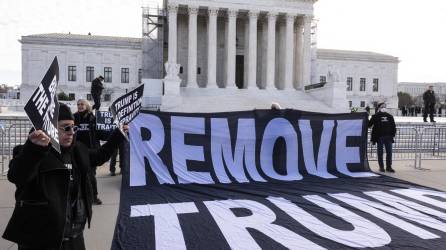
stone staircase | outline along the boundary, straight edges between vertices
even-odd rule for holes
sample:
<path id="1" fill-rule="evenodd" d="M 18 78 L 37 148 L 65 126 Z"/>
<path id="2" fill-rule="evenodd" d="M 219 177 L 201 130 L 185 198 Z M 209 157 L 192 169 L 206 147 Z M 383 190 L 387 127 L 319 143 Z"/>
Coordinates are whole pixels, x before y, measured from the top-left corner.
<path id="1" fill-rule="evenodd" d="M 345 105 L 330 105 L 323 100 L 323 95 L 314 90 L 311 92 L 296 90 L 289 91 L 285 90 L 271 90 L 249 89 L 228 89 L 192 88 L 181 88 L 179 95 L 170 96 L 168 95 L 164 96 L 161 108 L 162 111 L 177 112 L 184 112 L 188 113 L 197 112 L 201 113 L 216 112 L 238 111 L 258 109 L 270 109 L 272 102 L 278 102 L 283 109 L 288 108 L 306 111 L 328 113 L 343 113 L 348 112 L 347 101 L 345 101 Z"/>

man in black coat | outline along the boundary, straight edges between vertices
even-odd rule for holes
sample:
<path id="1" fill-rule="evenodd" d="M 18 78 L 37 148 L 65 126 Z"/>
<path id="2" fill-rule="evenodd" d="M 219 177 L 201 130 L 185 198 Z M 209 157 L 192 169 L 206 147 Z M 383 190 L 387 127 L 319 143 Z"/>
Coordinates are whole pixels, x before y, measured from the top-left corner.
<path id="1" fill-rule="evenodd" d="M 377 143 L 378 162 L 381 173 L 387 171 L 392 173 L 395 172 L 392 167 L 392 143 L 394 142 L 394 138 L 396 134 L 396 127 L 394 119 L 392 115 L 386 112 L 386 108 L 385 103 L 380 103 L 377 107 L 377 113 L 372 116 L 368 124 L 369 127 L 372 127 L 371 140 L 373 144 Z M 386 150 L 386 170 L 384 169 L 383 156 L 384 151 L 383 148 L 384 146 Z"/>
<path id="2" fill-rule="evenodd" d="M 436 101 L 435 94 L 433 90 L 433 86 L 429 86 L 428 90 L 425 91 L 423 95 L 424 106 L 423 121 L 426 122 L 427 122 L 427 117 L 429 113 L 430 121 L 431 122 L 435 122 L 434 117 L 434 110 Z"/>
<path id="3" fill-rule="evenodd" d="M 19 146 L 14 149 L 15 154 L 9 165 L 8 180 L 16 185 L 15 197 L 16 201 L 15 209 L 3 235 L 5 239 L 16 242 L 19 250 L 55 250 L 60 249 L 85 250 L 83 231 L 86 223 L 90 224 L 92 216 L 92 202 L 93 196 L 88 173 L 93 165 L 100 165 L 107 161 L 120 142 L 124 139 L 120 132 L 116 130 L 107 143 L 95 150 L 90 150 L 80 142 L 75 143 L 75 133 L 77 129 L 74 125 L 74 118 L 68 106 L 60 104 L 58 123 L 59 141 L 61 148 L 61 154 L 54 150 L 50 144 L 50 139 L 41 129 L 31 132 L 27 141 L 23 146 Z"/>
<path id="4" fill-rule="evenodd" d="M 103 76 L 99 76 L 93 80 L 91 86 L 91 93 L 94 103 L 93 107 L 91 108 L 94 110 L 99 110 L 101 105 L 101 98 L 102 92 L 104 88 L 103 84 L 104 78 Z"/>

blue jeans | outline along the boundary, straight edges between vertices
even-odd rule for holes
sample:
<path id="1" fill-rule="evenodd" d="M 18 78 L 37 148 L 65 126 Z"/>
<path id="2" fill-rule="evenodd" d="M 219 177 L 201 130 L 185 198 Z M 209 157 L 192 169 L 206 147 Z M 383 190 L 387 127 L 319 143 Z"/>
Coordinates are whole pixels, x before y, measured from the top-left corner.
<path id="1" fill-rule="evenodd" d="M 379 137 L 377 142 L 378 162 L 380 168 L 383 170 L 384 166 L 383 160 L 384 146 L 386 150 L 386 167 L 389 168 L 392 166 L 392 149 L 393 137 L 389 136 L 382 136 L 384 137 Z"/>

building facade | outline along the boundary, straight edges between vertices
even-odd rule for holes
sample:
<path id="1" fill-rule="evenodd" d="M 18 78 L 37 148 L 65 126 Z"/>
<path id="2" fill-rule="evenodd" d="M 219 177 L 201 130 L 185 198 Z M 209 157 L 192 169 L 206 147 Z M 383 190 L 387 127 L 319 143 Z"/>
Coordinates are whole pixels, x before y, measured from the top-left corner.
<path id="1" fill-rule="evenodd" d="M 350 107 L 363 108 L 367 106 L 371 107 L 380 102 L 386 102 L 388 107 L 393 108 L 397 108 L 398 101 L 397 96 L 398 70 L 399 58 L 387 55 L 370 52 L 337 50 L 318 49 L 317 54 L 316 81 L 321 82 L 327 82 L 331 73 L 336 81 L 346 82 L 347 98 Z"/>
<path id="2" fill-rule="evenodd" d="M 167 28 L 163 34 L 166 76 L 164 80 L 166 92 L 171 93 L 171 89 L 176 89 L 185 106 L 188 101 L 191 108 L 200 104 L 195 101 L 206 95 L 217 104 L 240 94 L 240 99 L 233 99 L 233 108 L 266 108 L 269 99 L 288 104 L 288 108 L 317 107 L 322 105 L 308 105 L 307 99 L 327 104 L 325 111 L 338 107 L 359 107 L 372 106 L 374 102 L 386 101 L 392 107 L 397 107 L 397 90 L 398 58 L 376 53 L 317 49 L 315 28 L 313 20 L 313 5 L 316 0 L 261 0 L 256 1 L 228 0 L 167 0 L 166 5 Z M 104 101 L 113 100 L 140 84 L 145 65 L 144 38 L 132 38 L 66 34 L 42 34 L 22 37 L 22 100 L 27 100 L 43 76 L 47 67 L 55 56 L 59 57 L 60 75 L 60 89 L 72 99 L 89 98 L 91 80 L 98 75 L 104 75 L 105 81 Z M 333 82 L 338 90 L 306 91 L 305 86 L 327 81 L 327 88 L 334 88 Z M 336 106 L 335 100 L 343 103 Z M 213 111 L 226 109 L 209 109 Z"/>
<path id="3" fill-rule="evenodd" d="M 57 56 L 59 65 L 59 85 L 58 92 L 64 92 L 71 100 L 84 99 L 91 99 L 90 93 L 91 81 L 96 77 L 100 75 L 105 77 L 105 87 L 103 95 L 104 101 L 111 101 L 137 86 L 141 80 L 141 64 L 142 60 L 141 43 L 141 39 L 135 38 L 65 34 L 53 33 L 55 34 L 44 34 L 24 36 L 20 41 L 22 45 L 22 73 L 21 100 L 28 100 L 42 79 L 53 59 Z"/>
<path id="4" fill-rule="evenodd" d="M 255 1 L 228 0 L 210 1 L 193 0 L 189 1 L 179 0 L 168 0 L 167 5 L 169 30 L 168 35 L 168 64 L 173 66 L 167 68 L 174 68 L 179 65 L 178 73 L 182 81 L 181 86 L 195 88 L 228 88 L 298 90 L 311 83 L 311 63 L 312 59 L 311 36 L 311 25 L 313 17 L 313 0 L 287 1 L 283 0 Z"/>

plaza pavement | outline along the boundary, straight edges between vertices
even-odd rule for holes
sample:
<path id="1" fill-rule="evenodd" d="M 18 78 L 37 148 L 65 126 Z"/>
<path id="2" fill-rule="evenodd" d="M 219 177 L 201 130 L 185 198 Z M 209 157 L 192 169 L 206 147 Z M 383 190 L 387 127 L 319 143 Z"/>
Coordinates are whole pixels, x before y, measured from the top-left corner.
<path id="1" fill-rule="evenodd" d="M 98 181 L 99 197 L 103 200 L 103 205 L 93 207 L 94 214 L 91 228 L 85 230 L 84 234 L 86 242 L 86 246 L 87 250 L 101 250 L 110 249 L 112 239 L 119 205 L 119 196 L 121 180 L 121 175 L 114 177 L 109 176 L 108 171 L 108 166 L 104 165 L 98 169 Z M 446 191 L 446 160 L 440 161 L 430 161 L 424 160 L 421 167 L 429 170 L 415 170 L 413 166 L 413 161 L 394 161 L 395 174 L 385 174 L 391 176 L 418 184 Z M 6 176 L 0 176 L 0 234 L 2 234 L 11 215 L 14 205 L 14 193 L 15 187 L 6 180 Z M 17 245 L 0 238 L 0 250 L 17 250 Z M 373 161 L 369 163 L 373 171 L 378 171 L 378 167 L 377 162 Z"/>

